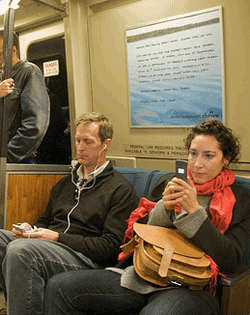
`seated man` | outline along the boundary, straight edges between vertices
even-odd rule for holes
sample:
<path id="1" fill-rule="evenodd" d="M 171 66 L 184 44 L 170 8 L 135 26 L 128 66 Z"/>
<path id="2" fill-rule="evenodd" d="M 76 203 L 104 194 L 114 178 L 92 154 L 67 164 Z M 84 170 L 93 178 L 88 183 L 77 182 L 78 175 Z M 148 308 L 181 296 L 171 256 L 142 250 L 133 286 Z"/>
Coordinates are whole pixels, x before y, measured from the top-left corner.
<path id="1" fill-rule="evenodd" d="M 110 147 L 113 131 L 111 123 L 105 116 L 95 113 L 86 113 L 77 120 L 76 141 L 77 154 L 79 163 L 72 169 L 72 174 L 60 180 L 52 189 L 47 208 L 36 224 L 37 228 L 33 229 L 28 223 L 24 223 L 10 231 L 0 230 L 0 256 L 2 269 L 3 283 L 6 289 L 8 314 L 41 314 L 43 310 L 44 291 L 46 283 L 51 276 L 66 271 L 73 270 L 102 268 L 116 264 L 118 255 L 130 212 L 138 206 L 138 199 L 132 186 L 120 173 L 113 169 L 111 162 L 106 161 L 106 152 Z"/>

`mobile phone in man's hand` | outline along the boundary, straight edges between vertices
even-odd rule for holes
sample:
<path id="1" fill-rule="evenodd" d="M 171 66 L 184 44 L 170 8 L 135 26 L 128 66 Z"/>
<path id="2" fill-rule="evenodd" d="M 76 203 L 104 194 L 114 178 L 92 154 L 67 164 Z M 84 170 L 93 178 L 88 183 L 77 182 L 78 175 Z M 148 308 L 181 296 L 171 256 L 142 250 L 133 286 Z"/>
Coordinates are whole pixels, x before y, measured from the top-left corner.
<path id="1" fill-rule="evenodd" d="M 21 226 L 17 224 L 15 224 L 11 225 L 14 226 L 12 227 L 19 231 L 24 232 L 25 232 L 24 228 Z"/>

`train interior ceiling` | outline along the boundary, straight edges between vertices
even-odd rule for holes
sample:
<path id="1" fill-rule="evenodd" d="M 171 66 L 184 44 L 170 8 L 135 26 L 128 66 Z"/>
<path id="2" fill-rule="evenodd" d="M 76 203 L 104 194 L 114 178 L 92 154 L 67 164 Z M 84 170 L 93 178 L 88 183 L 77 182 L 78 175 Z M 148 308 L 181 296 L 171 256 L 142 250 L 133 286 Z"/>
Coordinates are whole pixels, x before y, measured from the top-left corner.
<path id="1" fill-rule="evenodd" d="M 74 119 L 85 111 L 93 111 L 102 112 L 110 118 L 114 126 L 114 137 L 108 155 L 115 165 L 170 171 L 174 169 L 174 159 L 187 159 L 187 153 L 183 144 L 183 140 L 190 130 L 190 126 L 160 126 L 133 126 L 129 89 L 128 52 L 126 40 L 126 32 L 131 29 L 145 25 L 149 25 L 176 17 L 181 17 L 196 12 L 202 12 L 208 9 L 221 7 L 223 20 L 222 27 L 222 67 L 224 72 L 223 91 L 223 121 L 238 134 L 242 144 L 242 152 L 240 162 L 231 166 L 235 173 L 250 176 L 250 146 L 246 136 L 250 131 L 248 116 L 241 113 L 249 111 L 248 90 L 250 75 L 248 60 L 250 45 L 247 37 L 249 25 L 250 2 L 243 0 L 239 0 L 241 5 L 236 5 L 234 1 L 220 0 L 206 0 L 202 2 L 198 0 L 183 0 L 174 2 L 169 0 L 26 0 L 19 0 L 19 8 L 15 10 L 15 21 L 14 28 L 20 38 L 20 54 L 22 59 L 26 59 L 36 64 L 43 71 L 44 63 L 57 60 L 59 65 L 59 74 L 44 78 L 54 105 L 54 115 L 51 119 L 51 133 L 56 134 L 60 124 L 64 126 L 62 130 L 61 147 L 50 143 L 52 153 L 46 152 L 46 148 L 40 148 L 37 164 L 68 164 L 76 155 L 74 144 Z M 0 29 L 4 24 L 4 15 L 0 15 Z"/>

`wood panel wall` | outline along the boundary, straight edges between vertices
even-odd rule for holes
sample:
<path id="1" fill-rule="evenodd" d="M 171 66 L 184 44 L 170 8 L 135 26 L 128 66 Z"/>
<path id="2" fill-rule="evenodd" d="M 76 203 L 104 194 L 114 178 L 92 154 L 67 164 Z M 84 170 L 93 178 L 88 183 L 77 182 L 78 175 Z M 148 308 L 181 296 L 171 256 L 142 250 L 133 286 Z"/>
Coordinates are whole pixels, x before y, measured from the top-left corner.
<path id="1" fill-rule="evenodd" d="M 12 224 L 20 222 L 27 222 L 33 225 L 41 214 L 43 213 L 47 205 L 51 188 L 62 178 L 66 176 L 66 174 L 8 174 L 7 195 L 7 206 L 6 227 L 7 231 L 12 229 Z"/>

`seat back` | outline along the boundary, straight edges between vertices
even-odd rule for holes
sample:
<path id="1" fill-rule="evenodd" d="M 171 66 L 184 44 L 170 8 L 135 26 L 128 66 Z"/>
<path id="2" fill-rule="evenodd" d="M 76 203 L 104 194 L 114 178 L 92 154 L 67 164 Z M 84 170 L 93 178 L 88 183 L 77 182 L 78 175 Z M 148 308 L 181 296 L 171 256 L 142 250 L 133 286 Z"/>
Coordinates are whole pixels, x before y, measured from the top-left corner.
<path id="1" fill-rule="evenodd" d="M 134 188 L 139 199 L 143 198 L 141 197 L 149 198 L 151 185 L 151 182 L 156 173 L 160 172 L 156 170 L 149 170 L 137 168 L 119 167 L 113 167 L 119 172 L 131 183 Z"/>
<path id="2" fill-rule="evenodd" d="M 238 176 L 235 176 L 235 183 L 236 183 L 241 186 L 244 190 L 246 190 L 249 195 L 250 195 L 250 178 Z"/>
<path id="3" fill-rule="evenodd" d="M 237 176 L 235 178 L 235 183 L 236 183 L 244 189 L 250 196 L 250 178 L 243 177 Z M 250 265 L 250 239 L 249 242 L 248 248 L 244 256 L 242 264 L 243 263 L 245 265 Z M 249 210 L 250 212 L 250 209 Z"/>
<path id="4" fill-rule="evenodd" d="M 152 177 L 149 188 L 149 197 L 151 193 L 157 182 L 161 177 L 167 173 L 169 172 L 163 171 L 155 171 L 154 175 Z"/>

